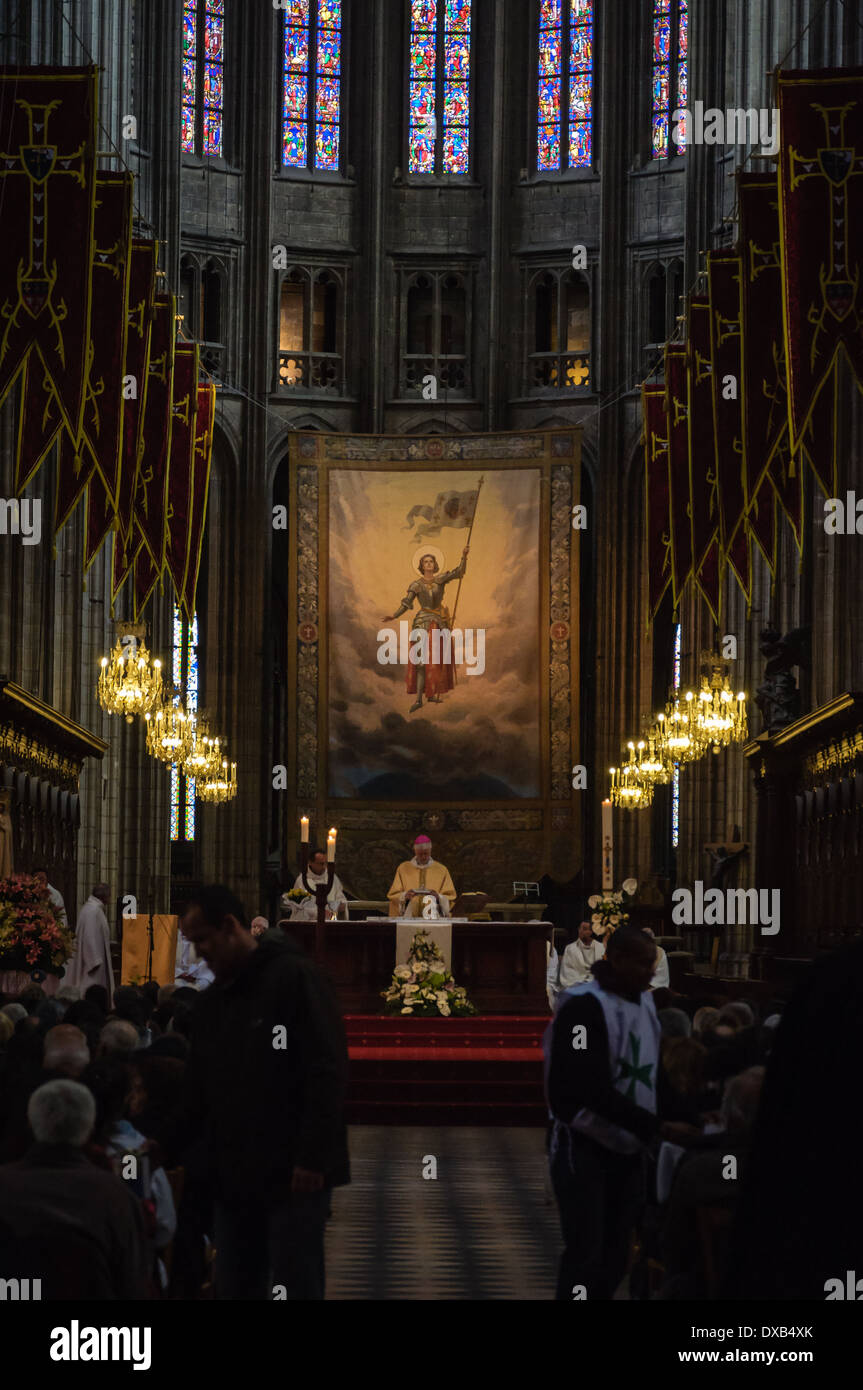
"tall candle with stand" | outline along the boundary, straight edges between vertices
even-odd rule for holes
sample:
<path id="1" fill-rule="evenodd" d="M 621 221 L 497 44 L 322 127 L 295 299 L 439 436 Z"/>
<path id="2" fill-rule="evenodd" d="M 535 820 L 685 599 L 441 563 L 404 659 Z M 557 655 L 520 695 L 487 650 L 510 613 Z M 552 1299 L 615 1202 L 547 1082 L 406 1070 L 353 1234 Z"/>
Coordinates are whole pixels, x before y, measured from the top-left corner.
<path id="1" fill-rule="evenodd" d="M 317 912 L 315 940 L 315 957 L 319 965 L 323 963 L 326 949 L 325 918 L 328 898 L 333 885 L 335 873 L 335 846 L 337 832 L 333 827 L 328 834 L 327 847 L 327 877 L 325 883 L 309 884 L 307 876 L 309 857 L 308 818 L 304 816 L 301 820 L 301 881 L 306 892 L 315 897 Z"/>
<path id="2" fill-rule="evenodd" d="M 602 891 L 613 890 L 613 843 L 612 804 L 609 799 L 604 799 L 601 809 L 602 813 Z"/>

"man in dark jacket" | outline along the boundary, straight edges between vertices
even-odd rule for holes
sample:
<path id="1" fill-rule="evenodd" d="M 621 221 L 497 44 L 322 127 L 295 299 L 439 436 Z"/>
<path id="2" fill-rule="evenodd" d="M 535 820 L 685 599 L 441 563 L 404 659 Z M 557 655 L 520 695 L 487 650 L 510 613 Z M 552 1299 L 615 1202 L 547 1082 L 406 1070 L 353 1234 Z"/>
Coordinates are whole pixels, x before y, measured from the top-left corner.
<path id="1" fill-rule="evenodd" d="M 224 1299 L 321 1299 L 324 1295 L 324 1231 L 331 1187 L 350 1181 L 343 1107 L 347 1075 L 347 1049 L 340 1016 L 330 989 L 313 964 L 291 941 L 264 941 L 253 936 L 242 905 L 227 888 L 212 885 L 196 891 L 187 904 L 181 931 L 214 971 L 215 983 L 195 1002 L 182 1113 L 166 1133 L 168 1141 L 203 1139 L 216 1202 L 217 1292 Z"/>

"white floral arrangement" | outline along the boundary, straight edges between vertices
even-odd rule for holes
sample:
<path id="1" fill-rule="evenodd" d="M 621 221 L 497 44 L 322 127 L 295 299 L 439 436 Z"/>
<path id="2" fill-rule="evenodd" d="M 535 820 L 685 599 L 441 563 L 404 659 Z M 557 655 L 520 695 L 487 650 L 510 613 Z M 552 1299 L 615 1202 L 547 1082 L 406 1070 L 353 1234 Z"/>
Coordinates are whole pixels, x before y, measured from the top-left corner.
<path id="1" fill-rule="evenodd" d="M 638 882 L 632 877 L 623 882 L 620 891 L 606 892 L 588 897 L 588 905 L 591 909 L 591 925 L 596 936 L 609 936 L 619 927 L 629 923 L 629 915 L 626 909 L 634 898 L 638 888 Z"/>
<path id="2" fill-rule="evenodd" d="M 476 1013 L 476 1009 L 467 998 L 466 989 L 456 986 L 452 974 L 447 971 L 442 953 L 436 943 L 431 940 L 425 929 L 416 932 L 412 938 L 406 965 L 396 966 L 390 987 L 382 993 L 385 1013 L 420 1017 L 447 1016 L 468 1016 Z"/>

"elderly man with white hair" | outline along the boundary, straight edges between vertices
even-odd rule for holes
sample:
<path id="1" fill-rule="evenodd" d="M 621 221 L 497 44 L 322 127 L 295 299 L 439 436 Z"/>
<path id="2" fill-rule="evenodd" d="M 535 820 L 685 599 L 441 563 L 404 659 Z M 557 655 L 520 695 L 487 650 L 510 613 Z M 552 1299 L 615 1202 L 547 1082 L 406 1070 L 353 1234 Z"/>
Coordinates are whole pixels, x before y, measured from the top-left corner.
<path id="1" fill-rule="evenodd" d="M 59 1079 L 39 1087 L 30 1098 L 26 1115 L 36 1142 L 21 1160 L 0 1166 L 0 1256 L 5 1271 L 14 1270 L 17 1278 L 40 1278 L 42 1300 L 125 1300 L 149 1297 L 143 1219 L 139 1203 L 120 1178 L 90 1163 L 83 1151 L 95 1125 L 95 1102 L 88 1088 L 75 1081 Z"/>

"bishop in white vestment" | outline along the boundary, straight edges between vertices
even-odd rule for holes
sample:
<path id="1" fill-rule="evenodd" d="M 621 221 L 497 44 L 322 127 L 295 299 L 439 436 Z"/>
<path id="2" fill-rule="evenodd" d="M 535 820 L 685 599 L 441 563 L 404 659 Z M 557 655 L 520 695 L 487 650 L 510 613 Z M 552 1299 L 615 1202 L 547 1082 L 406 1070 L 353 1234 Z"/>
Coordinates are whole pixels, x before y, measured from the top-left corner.
<path id="1" fill-rule="evenodd" d="M 107 990 L 109 1009 L 113 1001 L 114 982 L 110 954 L 110 937 L 105 908 L 109 898 L 109 889 L 107 884 L 97 884 L 78 915 L 76 930 L 76 948 L 66 967 L 64 983 L 78 988 L 82 997 L 90 986 L 95 984 L 103 986 Z"/>

